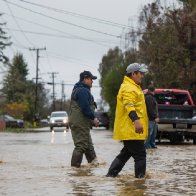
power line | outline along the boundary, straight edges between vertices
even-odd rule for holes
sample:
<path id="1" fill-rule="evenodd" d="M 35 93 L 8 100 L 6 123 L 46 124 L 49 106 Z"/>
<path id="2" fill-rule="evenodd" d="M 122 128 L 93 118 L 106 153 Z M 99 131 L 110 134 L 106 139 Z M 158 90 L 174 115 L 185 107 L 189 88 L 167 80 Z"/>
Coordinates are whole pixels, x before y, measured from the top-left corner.
<path id="1" fill-rule="evenodd" d="M 5 28 L 8 32 L 9 30 L 9 32 L 16 42 L 19 42 L 17 43 L 21 46 L 19 47 L 23 47 L 23 45 L 18 41 L 14 35 L 13 33 L 12 35 L 12 33 L 7 26 L 6 21 L 5 23 L 5 19 L 3 22 L 2 18 L 3 20 L 3 15 L 1 15 L 1 19 L 2 21 L 5 25 Z M 4 29 L 3 27 L 2 29 Z M 14 54 L 14 51 L 13 52 Z"/>
<path id="2" fill-rule="evenodd" d="M 69 62 L 75 64 L 79 65 L 78 64 L 79 61 L 80 64 L 80 66 L 82 61 L 82 65 L 88 66 L 90 68 L 91 66 L 87 64 L 93 64 L 89 62 L 88 63 L 85 59 L 85 61 L 82 59 L 77 58 L 68 56 L 63 56 L 56 53 L 52 51 L 49 51 L 47 55 L 46 55 L 48 59 L 49 55 L 51 57 L 49 58 L 58 59 L 65 62 Z M 13 43 L 13 45 L 14 45 L 21 49 L 28 50 L 29 50 L 29 47 L 23 46 L 25 47 L 21 47 L 20 45 Z M 68 60 L 66 59 L 70 59 L 70 61 Z M 72 60 L 74 61 L 71 61 Z"/>
<path id="3" fill-rule="evenodd" d="M 9 28 L 8 28 L 6 23 L 5 22 L 5 27 L 8 32 L 9 30 L 9 32 L 13 38 L 17 43 L 12 42 L 12 44 L 17 46 L 24 49 L 28 49 L 28 47 L 26 47 L 20 42 L 19 42 L 15 36 Z M 11 46 L 13 54 L 15 54 L 14 49 L 13 50 L 12 45 Z M 34 60 L 32 54 L 31 53 L 31 57 L 34 62 Z M 3 14 L 2 17 L 3 19 Z"/>
<path id="4" fill-rule="evenodd" d="M 121 28 L 130 28 L 129 26 L 106 20 L 98 18 L 88 16 L 72 12 L 64 10 L 51 7 L 41 4 L 31 2 L 23 0 L 19 0 L 19 1 L 29 4 L 40 7 L 42 8 L 51 10 L 59 13 L 63 13 L 64 14 L 73 16 L 87 19 L 91 21 L 96 21 L 94 22 L 102 23 L 108 25 L 115 26 Z"/>
<path id="5" fill-rule="evenodd" d="M 91 64 L 91 63 L 86 61 L 86 60 L 84 61 L 83 59 L 67 56 L 63 56 L 56 53 L 52 51 L 47 52 L 49 53 L 50 57 L 55 58 L 53 59 L 58 59 L 65 62 L 69 62 L 74 64 L 78 64 L 79 63 L 80 65 L 84 65 L 90 68 L 91 66 L 87 64 Z"/>
<path id="6" fill-rule="evenodd" d="M 24 32 L 17 21 L 13 14 L 12 10 L 9 5 L 7 1 L 6 4 L 11 14 L 11 15 L 13 18 L 16 24 L 20 30 L 20 31 L 24 36 L 27 41 L 32 45 L 34 45 L 28 38 L 25 34 Z"/>
<path id="7" fill-rule="evenodd" d="M 99 45 L 106 47 L 108 47 L 108 45 L 100 43 L 97 42 L 99 41 L 96 41 L 89 39 L 76 36 L 70 36 L 55 34 L 48 33 L 36 32 L 23 30 L 23 32 L 30 34 L 39 35 L 54 37 L 61 38 L 72 39 L 76 39 L 84 41 L 92 42 Z M 15 32 L 19 31 L 19 32 L 22 30 L 7 28 L 12 31 L 17 31 Z M 101 41 L 104 42 L 106 41 Z"/>
<path id="8" fill-rule="evenodd" d="M 8 3 L 16 6 L 17 7 L 24 9 L 33 13 L 35 13 L 44 17 L 52 19 L 56 21 L 61 22 L 65 24 L 66 24 L 79 28 L 90 31 L 95 32 L 101 34 L 102 34 L 113 37 L 117 38 L 121 38 L 121 36 L 116 35 L 104 32 L 89 28 L 79 25 L 66 21 L 52 17 L 53 16 L 46 15 L 39 12 L 35 11 L 32 10 L 19 5 L 12 2 L 5 0 L 1 0 L 6 2 Z"/>
<path id="9" fill-rule="evenodd" d="M 71 38 L 79 39 L 87 41 L 91 41 L 96 43 L 97 41 L 100 42 L 114 43 L 116 43 L 111 40 L 95 40 L 89 39 L 79 36 L 71 34 L 56 28 L 49 26 L 41 24 L 38 23 L 33 21 L 22 18 L 15 15 L 13 16 L 19 20 L 32 24 L 39 26 L 43 28 L 49 29 L 63 34 L 65 36 L 64 34 L 69 35 L 71 40 Z M 5 12 L 3 13 L 7 15 L 7 16 L 11 16 L 11 15 Z M 13 31 L 17 31 L 18 30 L 12 29 Z M 26 31 L 25 31 L 26 33 L 28 32 Z M 125 39 L 127 38 L 122 38 Z M 34 33 L 33 31 L 32 33 Z"/>
<path id="10" fill-rule="evenodd" d="M 73 86 L 76 84 L 74 83 L 64 83 L 65 86 Z M 53 83 L 49 82 L 41 82 L 44 84 L 53 85 Z M 62 85 L 62 83 L 55 82 L 54 85 Z M 100 87 L 100 85 L 96 84 L 95 86 L 93 83 L 93 87 Z"/>

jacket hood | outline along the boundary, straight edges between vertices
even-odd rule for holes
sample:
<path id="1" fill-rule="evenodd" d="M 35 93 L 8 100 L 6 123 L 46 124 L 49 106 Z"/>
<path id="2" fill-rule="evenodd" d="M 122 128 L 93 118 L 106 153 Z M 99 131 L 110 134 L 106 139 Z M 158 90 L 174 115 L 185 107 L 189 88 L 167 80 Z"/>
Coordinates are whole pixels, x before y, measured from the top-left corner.
<path id="1" fill-rule="evenodd" d="M 78 82 L 74 85 L 74 89 L 84 87 L 89 89 L 90 91 L 90 87 L 87 85 L 80 81 Z"/>

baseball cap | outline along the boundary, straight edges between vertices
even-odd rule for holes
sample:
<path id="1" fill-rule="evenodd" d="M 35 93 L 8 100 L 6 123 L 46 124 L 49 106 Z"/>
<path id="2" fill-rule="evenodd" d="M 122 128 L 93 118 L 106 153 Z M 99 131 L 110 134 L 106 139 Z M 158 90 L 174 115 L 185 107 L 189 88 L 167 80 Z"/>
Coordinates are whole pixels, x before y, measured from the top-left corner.
<path id="1" fill-rule="evenodd" d="M 143 64 L 135 63 L 133 63 L 129 65 L 128 66 L 126 69 L 126 73 L 132 73 L 136 71 L 138 71 L 144 73 L 148 71 L 147 65 Z"/>
<path id="2" fill-rule="evenodd" d="M 88 78 L 88 77 L 94 80 L 97 79 L 97 76 L 91 75 L 93 74 L 89 71 L 84 71 L 80 73 L 80 80 L 81 82 L 84 78 Z"/>

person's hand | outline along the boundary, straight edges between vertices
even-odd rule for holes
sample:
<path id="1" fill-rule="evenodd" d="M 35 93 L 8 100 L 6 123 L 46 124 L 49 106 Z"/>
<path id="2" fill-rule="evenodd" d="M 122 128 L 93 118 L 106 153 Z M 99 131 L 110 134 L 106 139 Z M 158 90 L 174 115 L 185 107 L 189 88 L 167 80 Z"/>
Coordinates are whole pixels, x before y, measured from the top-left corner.
<path id="1" fill-rule="evenodd" d="M 159 118 L 157 117 L 155 120 L 156 124 L 157 123 L 159 122 Z"/>
<path id="2" fill-rule="evenodd" d="M 96 118 L 94 118 L 93 123 L 95 127 L 98 127 L 99 125 L 99 120 Z"/>
<path id="3" fill-rule="evenodd" d="M 143 132 L 143 127 L 141 123 L 140 124 L 140 120 L 136 120 L 134 121 L 135 127 L 135 132 L 139 134 L 142 134 Z"/>

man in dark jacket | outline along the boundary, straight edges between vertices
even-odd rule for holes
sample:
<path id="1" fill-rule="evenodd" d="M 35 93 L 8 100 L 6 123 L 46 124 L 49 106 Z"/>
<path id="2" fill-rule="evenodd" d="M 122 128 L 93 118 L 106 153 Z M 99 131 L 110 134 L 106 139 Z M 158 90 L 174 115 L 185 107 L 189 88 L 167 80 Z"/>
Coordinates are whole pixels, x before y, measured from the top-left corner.
<path id="1" fill-rule="evenodd" d="M 69 120 L 72 136 L 74 143 L 75 147 L 73 151 L 71 162 L 71 166 L 76 167 L 80 167 L 82 161 L 83 155 L 84 153 L 86 157 L 86 158 L 89 163 L 96 159 L 96 154 L 93 145 L 90 133 L 90 129 L 93 124 L 98 127 L 98 121 L 95 117 L 94 111 L 95 109 L 96 103 L 95 105 L 94 99 L 90 91 L 90 89 L 92 86 L 93 80 L 97 79 L 97 77 L 92 75 L 92 73 L 88 71 L 83 71 L 85 72 L 80 73 L 80 80 L 75 85 L 72 92 L 71 99 L 69 116 Z"/>
<path id="2" fill-rule="evenodd" d="M 147 149 L 152 148 L 156 148 L 155 140 L 157 132 L 157 124 L 159 120 L 158 115 L 158 109 L 156 100 L 154 96 L 154 91 L 155 89 L 153 85 L 151 85 L 148 87 L 148 91 L 146 95 L 145 96 L 146 105 L 149 122 L 148 120 L 148 137 L 145 143 L 146 150 Z"/>

